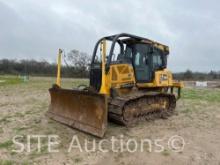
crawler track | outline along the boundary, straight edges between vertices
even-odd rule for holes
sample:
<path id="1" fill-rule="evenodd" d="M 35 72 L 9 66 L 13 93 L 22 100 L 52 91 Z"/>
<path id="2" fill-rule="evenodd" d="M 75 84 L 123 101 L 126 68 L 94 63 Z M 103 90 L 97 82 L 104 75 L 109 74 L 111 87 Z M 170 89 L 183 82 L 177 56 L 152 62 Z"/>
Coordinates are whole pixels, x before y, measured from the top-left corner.
<path id="1" fill-rule="evenodd" d="M 176 99 L 174 95 L 172 94 L 164 93 L 153 92 L 149 93 L 138 93 L 134 95 L 121 97 L 116 97 L 109 101 L 109 108 L 108 115 L 110 120 L 119 124 L 125 125 L 126 126 L 130 126 L 136 123 L 141 120 L 145 119 L 160 118 L 166 118 L 171 115 L 172 115 L 175 109 L 176 105 Z"/>

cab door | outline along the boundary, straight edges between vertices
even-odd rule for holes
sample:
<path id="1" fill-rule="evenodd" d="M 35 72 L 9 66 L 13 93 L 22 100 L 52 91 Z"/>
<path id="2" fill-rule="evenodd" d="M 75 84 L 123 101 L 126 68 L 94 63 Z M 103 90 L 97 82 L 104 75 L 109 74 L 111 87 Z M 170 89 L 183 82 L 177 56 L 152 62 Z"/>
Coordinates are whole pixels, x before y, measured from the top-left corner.
<path id="1" fill-rule="evenodd" d="M 142 83 L 147 82 L 148 82 L 152 81 L 152 74 L 150 62 L 150 55 L 148 53 L 148 46 L 145 44 L 136 44 L 133 50 L 133 64 L 136 78 L 136 82 Z"/>

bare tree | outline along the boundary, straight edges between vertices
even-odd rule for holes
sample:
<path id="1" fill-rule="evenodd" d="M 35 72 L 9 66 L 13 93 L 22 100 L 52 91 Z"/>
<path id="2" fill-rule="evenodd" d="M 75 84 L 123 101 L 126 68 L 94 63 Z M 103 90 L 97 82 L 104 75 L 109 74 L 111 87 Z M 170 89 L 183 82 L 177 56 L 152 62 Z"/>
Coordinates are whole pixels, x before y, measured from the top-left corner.
<path id="1" fill-rule="evenodd" d="M 87 53 L 78 51 L 79 50 L 71 50 L 67 55 L 67 60 L 70 62 L 73 67 L 81 70 L 88 70 L 88 68 L 90 61 L 90 57 Z"/>

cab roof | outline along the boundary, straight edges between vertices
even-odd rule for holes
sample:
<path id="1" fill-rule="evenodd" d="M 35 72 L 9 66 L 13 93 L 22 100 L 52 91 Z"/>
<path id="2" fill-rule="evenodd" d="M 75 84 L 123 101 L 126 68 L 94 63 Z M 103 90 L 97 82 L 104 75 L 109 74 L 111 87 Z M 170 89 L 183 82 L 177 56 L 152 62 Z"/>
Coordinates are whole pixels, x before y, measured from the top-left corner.
<path id="1" fill-rule="evenodd" d="M 150 45 L 154 46 L 159 49 L 168 53 L 169 53 L 169 47 L 165 45 L 160 43 L 147 38 L 142 37 L 131 34 L 125 33 L 119 33 L 121 34 L 117 34 L 109 36 L 103 37 L 103 39 L 109 40 L 114 42 L 115 41 L 119 41 L 126 44 L 131 43 L 139 43 L 152 44 Z"/>

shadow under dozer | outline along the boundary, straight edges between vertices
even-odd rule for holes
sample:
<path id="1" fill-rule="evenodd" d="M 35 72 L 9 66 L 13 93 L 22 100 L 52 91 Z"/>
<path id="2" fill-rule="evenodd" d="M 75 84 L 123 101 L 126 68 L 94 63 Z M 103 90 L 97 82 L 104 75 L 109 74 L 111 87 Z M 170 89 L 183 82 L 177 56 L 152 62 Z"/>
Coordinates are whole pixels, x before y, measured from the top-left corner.
<path id="1" fill-rule="evenodd" d="M 49 89 L 51 99 L 51 103 L 47 115 L 51 118 L 57 121 L 72 127 L 91 134 L 99 137 L 103 137 L 107 127 L 107 115 L 108 111 L 107 106 L 107 99 L 105 95 L 95 93 L 88 91 L 81 90 L 63 89 L 57 86 L 55 86 Z"/>

